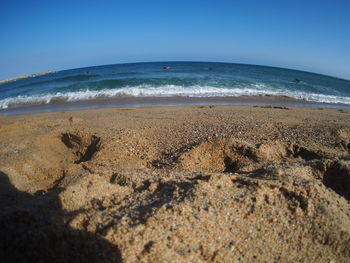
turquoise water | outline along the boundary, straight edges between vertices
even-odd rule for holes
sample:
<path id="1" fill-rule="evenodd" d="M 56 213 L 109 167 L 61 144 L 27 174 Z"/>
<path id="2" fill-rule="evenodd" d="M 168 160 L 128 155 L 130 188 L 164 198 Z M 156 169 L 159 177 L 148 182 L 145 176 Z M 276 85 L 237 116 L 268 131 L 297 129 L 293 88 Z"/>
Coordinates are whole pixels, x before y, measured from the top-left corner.
<path id="1" fill-rule="evenodd" d="M 0 109 L 8 109 L 26 105 L 48 104 L 57 102 L 84 101 L 102 98 L 129 97 L 220 97 L 250 95 L 280 95 L 313 102 L 350 104 L 350 81 L 307 72 L 278 68 L 261 66 L 226 63 L 186 62 L 158 62 L 154 63 L 143 63 L 121 64 L 67 70 L 47 75 L 24 79 L 0 85 Z"/>

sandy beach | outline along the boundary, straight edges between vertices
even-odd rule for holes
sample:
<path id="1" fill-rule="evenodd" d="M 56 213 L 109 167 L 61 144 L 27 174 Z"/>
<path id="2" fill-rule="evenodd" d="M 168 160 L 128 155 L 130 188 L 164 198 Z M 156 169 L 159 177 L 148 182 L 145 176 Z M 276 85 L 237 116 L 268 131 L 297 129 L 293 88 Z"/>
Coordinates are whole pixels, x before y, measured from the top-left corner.
<path id="1" fill-rule="evenodd" d="M 179 107 L 155 107 L 82 110 L 10 116 L 0 116 L 0 257 L 2 262 L 264 262 L 350 262 L 350 111 L 343 109 L 301 108 L 283 106 L 183 106 Z"/>

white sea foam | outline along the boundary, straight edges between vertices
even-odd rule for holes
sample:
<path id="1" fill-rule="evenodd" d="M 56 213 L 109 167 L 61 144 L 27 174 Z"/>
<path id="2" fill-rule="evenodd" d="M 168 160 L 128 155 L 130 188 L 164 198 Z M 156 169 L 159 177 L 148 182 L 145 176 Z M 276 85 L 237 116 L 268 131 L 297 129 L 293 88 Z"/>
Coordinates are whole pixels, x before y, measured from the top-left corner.
<path id="1" fill-rule="evenodd" d="M 5 109 L 12 106 L 27 104 L 46 104 L 58 101 L 78 101 L 95 99 L 100 98 L 111 98 L 121 96 L 150 97 L 167 97 L 176 96 L 199 97 L 231 96 L 254 95 L 275 95 L 286 96 L 298 99 L 309 101 L 325 103 L 339 103 L 350 104 L 350 97 L 346 97 L 302 92 L 287 91 L 282 89 L 274 89 L 262 84 L 256 84 L 249 87 L 235 88 L 221 88 L 209 86 L 196 86 L 186 87 L 174 85 L 166 85 L 159 87 L 154 87 L 146 85 L 113 89 L 91 90 L 83 90 L 71 92 L 58 92 L 54 94 L 42 94 L 27 96 L 20 96 L 7 98 L 0 100 L 0 109 Z"/>

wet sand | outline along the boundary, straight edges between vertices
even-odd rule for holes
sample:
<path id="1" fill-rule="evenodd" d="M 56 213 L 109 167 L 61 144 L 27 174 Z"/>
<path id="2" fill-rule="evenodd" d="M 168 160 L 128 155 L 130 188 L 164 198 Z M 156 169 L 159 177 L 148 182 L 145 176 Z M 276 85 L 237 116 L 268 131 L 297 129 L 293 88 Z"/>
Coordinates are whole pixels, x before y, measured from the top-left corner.
<path id="1" fill-rule="evenodd" d="M 266 262 L 349 262 L 350 253 L 350 111 L 342 109 L 298 108 L 287 106 L 198 106 L 129 108 L 68 111 L 0 117 L 0 256 L 4 262 Z"/>
<path id="2" fill-rule="evenodd" d="M 242 96 L 204 97 L 186 97 L 182 96 L 162 97 L 144 97 L 122 96 L 111 98 L 101 98 L 77 101 L 54 101 L 47 104 L 36 104 L 30 105 L 26 104 L 13 106 L 9 106 L 9 108 L 0 110 L 0 114 L 5 115 L 13 115 L 46 112 L 52 112 L 74 110 L 82 110 L 106 108 L 147 107 L 181 106 L 189 106 L 194 105 L 199 106 L 204 105 L 227 106 L 243 106 L 266 105 L 278 106 L 295 107 L 322 108 L 329 108 L 350 110 L 350 105 L 345 104 L 323 103 L 301 100 L 285 96 L 264 95 L 248 96 Z"/>

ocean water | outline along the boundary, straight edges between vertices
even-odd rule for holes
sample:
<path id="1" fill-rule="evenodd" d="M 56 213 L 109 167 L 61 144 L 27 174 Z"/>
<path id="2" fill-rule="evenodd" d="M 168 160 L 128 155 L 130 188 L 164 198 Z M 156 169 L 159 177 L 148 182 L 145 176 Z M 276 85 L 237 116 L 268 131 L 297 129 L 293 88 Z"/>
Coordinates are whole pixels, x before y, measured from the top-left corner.
<path id="1" fill-rule="evenodd" d="M 5 109 L 34 105 L 53 104 L 63 102 L 85 101 L 111 98 L 180 97 L 238 97 L 244 95 L 270 95 L 285 96 L 301 100 L 321 103 L 350 104 L 350 81 L 312 73 L 280 68 L 228 63 L 186 62 L 157 62 L 153 63 L 135 63 L 110 65 L 76 69 L 60 71 L 56 73 L 19 80 L 0 85 L 0 112 Z"/>

